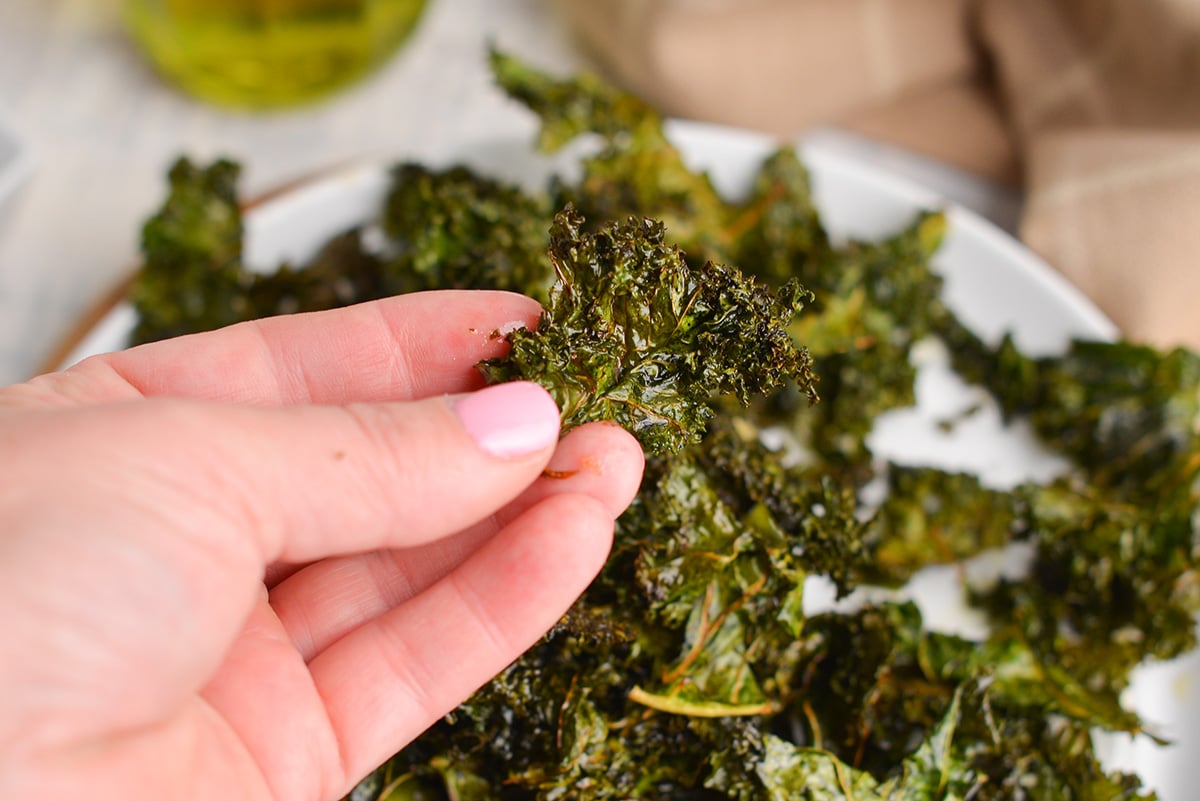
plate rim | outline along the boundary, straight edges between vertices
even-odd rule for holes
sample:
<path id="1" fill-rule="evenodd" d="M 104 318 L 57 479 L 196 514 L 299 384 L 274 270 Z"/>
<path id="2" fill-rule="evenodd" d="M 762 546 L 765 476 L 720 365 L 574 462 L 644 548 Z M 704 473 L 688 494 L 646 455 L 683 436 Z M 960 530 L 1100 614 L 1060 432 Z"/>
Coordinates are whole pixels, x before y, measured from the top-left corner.
<path id="1" fill-rule="evenodd" d="M 945 209 L 952 230 L 958 228 L 985 241 L 992 250 L 1004 254 L 1037 282 L 1046 293 L 1074 310 L 1086 324 L 1106 340 L 1116 340 L 1120 335 L 1119 329 L 1091 298 L 1025 243 L 975 211 L 951 200 L 913 179 L 882 166 L 872 165 L 841 152 L 819 139 L 810 141 L 801 136 L 793 142 L 804 161 L 810 154 L 846 173 L 865 177 L 867 181 L 886 184 L 891 192 L 906 199 L 915 206 Z"/>

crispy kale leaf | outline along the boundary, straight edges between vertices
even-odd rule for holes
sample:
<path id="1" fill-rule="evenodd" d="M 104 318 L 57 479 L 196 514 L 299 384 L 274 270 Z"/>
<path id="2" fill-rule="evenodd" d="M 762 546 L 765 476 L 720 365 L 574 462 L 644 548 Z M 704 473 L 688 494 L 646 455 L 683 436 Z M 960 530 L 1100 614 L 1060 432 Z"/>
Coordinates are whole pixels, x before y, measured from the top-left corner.
<path id="1" fill-rule="evenodd" d="M 670 644 L 651 684 L 638 686 L 630 697 L 651 709 L 697 717 L 771 716 L 781 709 L 793 680 L 796 641 L 804 627 L 803 603 L 805 578 L 829 573 L 846 590 L 845 577 L 865 559 L 852 495 L 838 493 L 827 482 L 809 480 L 802 470 L 786 466 L 777 452 L 768 451 L 751 433 L 720 426 L 697 447 L 668 460 L 653 460 L 637 508 L 620 527 L 620 541 L 637 547 L 630 565 L 633 577 L 613 578 L 622 583 L 633 581 L 644 597 L 644 616 L 672 634 L 662 642 Z"/>
<path id="2" fill-rule="evenodd" d="M 859 577 L 859 581 L 894 586 L 902 585 L 918 570 L 928 565 L 952 563 L 975 555 L 987 549 L 999 548 L 1025 536 L 1028 523 L 1025 500 L 1022 494 L 987 488 L 973 475 L 930 468 L 889 465 L 887 471 L 887 494 L 882 504 L 872 517 L 866 538 L 873 557 Z"/>
<path id="3" fill-rule="evenodd" d="M 808 295 L 795 281 L 774 294 L 745 277 L 739 270 L 710 262 L 697 269 L 689 266 L 679 249 L 666 243 L 662 223 L 633 218 L 585 235 L 581 215 L 570 208 L 557 216 L 551 232 L 550 257 L 558 278 L 537 331 L 522 329 L 507 334 L 513 348 L 507 357 L 485 363 L 482 369 L 492 382 L 525 378 L 543 383 L 559 403 L 566 426 L 597 420 L 614 420 L 633 432 L 651 453 L 672 453 L 698 441 L 714 414 L 713 395 L 730 393 L 744 404 L 791 379 L 815 401 L 815 384 L 807 351 L 795 345 L 786 329 Z"/>
<path id="4" fill-rule="evenodd" d="M 542 120 L 537 146 L 544 152 L 556 151 L 584 133 L 594 132 L 610 140 L 635 139 L 639 133 L 647 137 L 654 147 L 671 147 L 661 132 L 661 115 L 643 101 L 595 75 L 584 72 L 570 78 L 562 79 L 540 70 L 512 55 L 493 49 L 489 53 L 489 62 L 496 81 L 508 96 L 524 104 Z"/>
<path id="5" fill-rule="evenodd" d="M 797 279 L 815 293 L 814 314 L 806 314 L 793 324 L 793 336 L 812 351 L 824 401 L 805 414 L 799 411 L 808 401 L 805 387 L 775 396 L 767 419 L 788 419 L 801 440 L 840 466 L 859 470 L 871 459 L 863 442 L 876 413 L 912 403 L 915 372 L 908 359 L 912 345 L 928 334 L 944 311 L 940 298 L 941 279 L 929 267 L 930 256 L 939 244 L 946 223 L 941 215 L 927 215 L 884 243 L 854 242 L 842 249 L 831 247 L 812 202 L 807 173 L 791 148 L 780 149 L 763 162 L 749 196 L 740 202 L 722 199 L 705 173 L 690 169 L 664 132 L 662 116 L 635 97 L 587 74 L 565 79 L 548 75 L 512 57 L 493 51 L 492 64 L 499 85 L 541 117 L 540 147 L 553 151 L 586 132 L 599 136 L 599 150 L 582 158 L 583 175 L 578 181 L 557 186 L 557 202 L 573 204 L 588 220 L 604 222 L 635 215 L 663 221 L 670 241 L 697 267 L 707 261 L 735 264 L 776 286 Z"/>
<path id="6" fill-rule="evenodd" d="M 867 544 L 874 557 L 855 578 L 859 581 L 898 585 L 924 565 L 953 561 L 1014 541 L 1027 541 L 1034 547 L 1030 576 L 972 589 L 972 601 L 990 614 L 997 628 L 1012 628 L 1042 661 L 1089 687 L 1123 688 L 1132 669 L 1147 659 L 1170 659 L 1195 647 L 1195 616 L 1200 610 L 1200 543 L 1195 532 L 1193 500 L 1164 492 L 1156 504 L 1148 507 L 1122 500 L 1109 490 L 1067 478 L 1048 486 L 1024 485 L 1006 492 L 982 487 L 974 477 L 923 468 L 893 468 L 889 472 L 889 495 L 868 525 Z"/>
<path id="7" fill-rule="evenodd" d="M 391 775 L 437 776 L 450 797 L 562 798 L 596 799 L 761 797 L 763 789 L 753 770 L 766 724 L 781 715 L 797 679 L 804 577 L 834 561 L 840 545 L 829 540 L 844 522 L 824 486 L 788 479 L 789 469 L 752 437 L 746 440 L 753 458 L 734 442 L 748 435 L 723 429 L 709 434 L 711 440 L 669 459 L 651 459 L 645 487 L 630 513 L 619 520 L 614 556 L 582 600 L 542 644 L 535 647 L 443 722 L 388 764 Z M 787 517 L 818 503 L 830 503 L 826 531 L 815 520 L 793 530 Z M 488 789 L 482 795 L 461 795 L 463 775 Z M 761 487 L 754 479 L 755 464 L 778 478 Z"/>
<path id="8" fill-rule="evenodd" d="M 920 614 L 910 605 L 887 604 L 850 614 L 829 613 L 810 619 L 801 660 L 805 680 L 796 695 L 801 731 L 794 743 L 769 737 L 757 770 L 771 798 L 838 799 L 1051 798 L 1142 798 L 1135 778 L 1105 775 L 1096 760 L 1089 734 L 1091 725 L 1137 731 L 1140 724 L 1117 706 L 1114 695 L 1097 694 L 1039 662 L 1021 641 L 1001 634 L 982 644 L 921 630 Z M 1037 787 L 1034 796 L 1021 795 Z"/>
<path id="9" fill-rule="evenodd" d="M 435 171 L 413 164 L 396 165 L 382 214 L 380 232 L 356 227 L 335 236 L 310 260 L 299 265 L 283 264 L 270 273 L 251 272 L 242 264 L 243 224 L 235 187 L 239 166 L 224 160 L 200 169 L 182 158 L 170 171 L 170 193 L 161 210 L 146 223 L 143 234 L 144 263 L 130 295 L 140 319 L 132 340 L 138 343 L 272 315 L 328 309 L 405 292 L 439 288 L 505 289 L 545 299 L 552 275 L 546 252 L 549 214 L 546 198 L 474 173 L 460 166 Z M 383 242 L 367 245 L 373 234 Z"/>
<path id="10" fill-rule="evenodd" d="M 325 310 L 383 296 L 381 284 L 382 259 L 367 248 L 363 240 L 363 229 L 355 228 L 335 236 L 324 245 L 314 258 L 301 265 L 282 264 L 274 272 L 246 274 L 243 278 L 243 294 L 240 301 L 252 308 L 254 318 L 293 313 Z"/>
<path id="11" fill-rule="evenodd" d="M 242 293 L 246 283 L 241 263 L 243 226 L 235 188 L 241 167 L 223 159 L 203 169 L 184 159 L 178 160 L 169 171 L 169 195 L 161 210 L 145 223 L 142 233 L 143 265 L 131 290 L 131 299 L 138 312 L 138 323 L 133 338 L 136 343 L 198 331 L 209 330 L 248 318 L 253 313 Z"/>
<path id="12" fill-rule="evenodd" d="M 793 148 L 781 148 L 764 160 L 755 176 L 749 196 L 736 210 L 726 229 L 732 260 L 771 285 L 780 285 L 796 277 L 807 286 L 825 288 L 831 274 L 821 268 L 832 256 L 832 247 L 813 201 L 808 172 Z"/>
<path id="13" fill-rule="evenodd" d="M 956 370 L 994 393 L 1006 414 L 1028 416 L 1038 433 L 1085 469 L 1090 483 L 1113 490 L 1119 498 L 1140 503 L 1161 503 L 1165 495 L 1179 502 L 1195 502 L 1192 483 L 1200 464 L 1200 436 L 1196 430 L 1200 412 L 1200 355 L 1182 348 L 1164 352 L 1128 342 L 1074 342 L 1062 356 L 1031 358 L 1022 354 L 1009 336 L 993 349 L 954 320 L 943 320 L 943 336 L 952 344 Z"/>
<path id="14" fill-rule="evenodd" d="M 497 82 L 512 97 L 530 108 L 543 121 L 538 145 L 544 152 L 553 152 L 584 133 L 598 134 L 602 142 L 598 152 L 581 157 L 582 179 L 570 184 L 559 182 L 554 193 L 555 206 L 572 205 L 595 224 L 635 216 L 662 220 L 675 243 L 700 265 L 707 261 L 730 262 L 733 232 L 725 230 L 738 215 L 737 208 L 720 197 L 706 174 L 688 168 L 681 154 L 664 133 L 662 116 L 639 99 L 588 73 L 563 80 L 539 71 L 511 56 L 493 51 L 490 58 Z"/>
<path id="15" fill-rule="evenodd" d="M 1036 548 L 1030 581 L 1003 581 L 996 587 L 977 591 L 975 600 L 1002 625 L 1015 625 L 1044 660 L 1054 662 L 1090 686 L 1124 687 L 1131 669 L 1147 658 L 1167 659 L 1195 646 L 1194 616 L 1200 609 L 1200 537 L 1196 527 L 1199 484 L 1200 355 L 1181 349 L 1164 352 L 1126 342 L 1075 342 L 1063 355 L 1035 358 L 1022 354 L 1009 336 L 992 348 L 949 317 L 940 323 L 960 373 L 992 390 L 1006 414 L 1026 416 L 1044 440 L 1077 462 L 1073 474 L 1048 487 L 1022 487 L 1017 491 L 1025 511 L 1018 525 Z"/>
<path id="16" fill-rule="evenodd" d="M 781 420 L 792 428 L 798 439 L 836 468 L 860 470 L 871 461 L 865 442 L 876 417 L 884 411 L 911 405 L 915 400 L 913 387 L 916 373 L 910 357 L 914 345 L 934 332 L 936 323 L 947 313 L 940 297 L 942 279 L 929 265 L 946 229 L 942 214 L 924 214 L 891 237 L 877 243 L 853 242 L 803 263 L 802 281 L 812 282 L 813 310 L 792 324 L 793 337 L 810 345 L 816 374 L 820 376 L 822 403 L 805 413 L 785 396 L 777 397 L 775 408 L 766 410 L 767 419 Z"/>
<path id="17" fill-rule="evenodd" d="M 549 207 L 545 198 L 528 194 L 516 187 L 478 175 L 463 166 L 436 171 L 410 162 L 393 168 L 391 186 L 385 202 L 383 226 L 389 238 L 389 248 L 394 254 L 382 269 L 382 295 L 430 289 L 485 288 L 523 292 L 544 301 L 553 276 L 547 256 Z"/>
<path id="18" fill-rule="evenodd" d="M 1057 722 L 1040 715 L 1007 714 L 995 706 L 986 682 L 964 684 L 953 696 L 944 715 L 915 752 L 900 763 L 897 775 L 881 780 L 866 771 L 852 767 L 823 749 L 799 747 L 776 736 L 766 736 L 764 757 L 756 768 L 766 792 L 760 797 L 776 801 L 942 801 L 946 799 L 971 799 L 975 801 L 1008 801 L 1027 798 L 1048 801 L 1075 801 L 1079 799 L 1103 799 L 1107 801 L 1154 801 L 1154 794 L 1143 792 L 1135 776 L 1104 773 L 1095 757 L 1088 728 L 1077 723 Z"/>
<path id="19" fill-rule="evenodd" d="M 1037 551 L 1029 581 L 1002 581 L 994 588 L 977 591 L 976 602 L 989 611 L 1000 625 L 1014 625 L 1044 661 L 1053 662 L 1089 686 L 1125 687 L 1130 669 L 1147 658 L 1169 659 L 1195 646 L 1195 615 L 1200 609 L 1200 549 L 1194 529 L 1192 504 L 1147 509 L 1109 499 L 1103 491 L 1073 486 L 1062 481 L 1051 487 L 1024 487 L 1030 512 L 1025 526 Z"/>

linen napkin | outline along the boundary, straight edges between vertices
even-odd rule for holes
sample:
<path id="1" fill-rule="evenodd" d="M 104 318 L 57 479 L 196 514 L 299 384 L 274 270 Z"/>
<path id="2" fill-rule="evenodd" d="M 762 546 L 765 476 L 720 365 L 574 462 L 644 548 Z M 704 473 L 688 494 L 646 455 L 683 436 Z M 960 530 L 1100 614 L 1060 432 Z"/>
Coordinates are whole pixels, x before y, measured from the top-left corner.
<path id="1" fill-rule="evenodd" d="M 1021 237 L 1088 294 L 1132 338 L 1163 345 L 1184 344 L 1200 348 L 1200 268 L 1200 52 L 1200 4 L 1194 0 L 982 0 L 979 9 L 979 28 L 986 47 L 994 58 L 1008 113 L 1026 163 L 1027 202 Z"/>
<path id="2" fill-rule="evenodd" d="M 1200 347 L 1200 316 L 1191 307 L 1200 293 L 1200 270 L 1192 263 L 1200 244 L 1200 0 L 606 0 L 558 0 L 566 15 L 612 76 L 670 115 L 751 127 L 790 138 L 815 125 L 836 125 L 921 152 L 997 183 L 1023 186 L 1026 197 L 1020 237 L 1094 300 L 1132 340 Z"/>

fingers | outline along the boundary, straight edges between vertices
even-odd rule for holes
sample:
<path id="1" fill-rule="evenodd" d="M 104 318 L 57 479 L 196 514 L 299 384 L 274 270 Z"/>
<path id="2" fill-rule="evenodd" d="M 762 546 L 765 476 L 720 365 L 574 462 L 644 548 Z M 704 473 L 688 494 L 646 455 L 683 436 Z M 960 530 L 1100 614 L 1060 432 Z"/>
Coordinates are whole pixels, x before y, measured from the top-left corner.
<path id="1" fill-rule="evenodd" d="M 49 403 L 90 403 L 144 396 L 174 396 L 257 404 L 329 403 L 405 400 L 473 389 L 483 384 L 473 366 L 482 360 L 502 355 L 508 345 L 494 332 L 536 324 L 541 307 L 529 298 L 512 293 L 483 291 L 441 291 L 409 294 L 331 311 L 277 317 L 235 325 L 218 331 L 177 338 L 89 359 L 63 372 L 48 375 L 15 389 L 23 401 Z"/>
<path id="2" fill-rule="evenodd" d="M 340 798 L 334 786 L 342 784 L 337 742 L 328 725 L 324 705 L 312 683 L 311 676 L 263 596 L 255 606 L 215 674 L 201 691 L 205 706 L 214 711 L 244 745 L 271 790 L 270 799 Z M 226 798 L 218 794 L 204 796 L 193 793 L 192 798 Z M 287 726 L 280 725 L 286 714 Z"/>
<path id="3" fill-rule="evenodd" d="M 494 515 L 456 535 L 416 548 L 382 551 L 328 559 L 306 567 L 271 589 L 271 604 L 298 651 L 308 660 L 355 628 L 406 601 L 450 572 L 499 530 L 535 504 L 554 495 L 587 495 L 600 502 L 614 519 L 621 514 L 638 491 L 644 460 L 641 448 L 632 436 L 613 424 L 593 424 L 572 430 L 559 444 L 546 474 Z"/>
<path id="4" fill-rule="evenodd" d="M 561 495 L 546 499 L 521 515 L 446 577 L 401 606 L 353 631 L 318 655 L 309 665 L 316 687 L 323 698 L 345 762 L 346 787 L 398 750 L 512 661 L 550 628 L 600 570 L 611 544 L 612 520 L 608 509 L 589 496 Z"/>
<path id="5" fill-rule="evenodd" d="M 0 463 L 0 507 L 9 521 L 35 520 L 43 529 L 29 533 L 61 549 L 62 558 L 38 561 L 36 549 L 0 560 L 0 576 L 7 596 L 46 597 L 40 586 L 104 586 L 108 605 L 85 604 L 86 591 L 67 596 L 72 608 L 60 611 L 63 620 L 88 621 L 88 637 L 128 623 L 150 631 L 124 664 L 156 664 L 164 674 L 184 678 L 172 691 L 192 690 L 228 646 L 260 588 L 264 565 L 277 560 L 304 562 L 329 556 L 419 545 L 465 529 L 509 503 L 540 475 L 557 442 L 559 419 L 554 401 L 537 385 L 515 381 L 467 395 L 393 404 L 262 408 L 177 400 L 110 404 L 36 414 L 0 432 L 9 458 Z M 61 642 L 33 632 L 27 642 L 42 642 L 43 653 L 27 658 L 28 665 L 59 664 Z M 118 703 L 137 716 L 174 700 L 147 695 L 140 707 L 126 698 L 96 695 L 95 703 Z M 178 620 L 189 621 L 187 636 L 178 636 Z"/>

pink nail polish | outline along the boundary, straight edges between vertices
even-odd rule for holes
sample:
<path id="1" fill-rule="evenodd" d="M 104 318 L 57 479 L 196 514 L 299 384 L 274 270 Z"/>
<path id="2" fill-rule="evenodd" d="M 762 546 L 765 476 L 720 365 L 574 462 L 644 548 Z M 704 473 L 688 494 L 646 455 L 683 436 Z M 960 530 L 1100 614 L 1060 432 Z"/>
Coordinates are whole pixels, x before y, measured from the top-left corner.
<path id="1" fill-rule="evenodd" d="M 560 427 L 559 410 L 548 392 L 537 384 L 521 381 L 494 385 L 457 399 L 453 407 L 463 426 L 483 451 L 500 458 L 518 457 L 544 449 L 557 441 Z"/>

